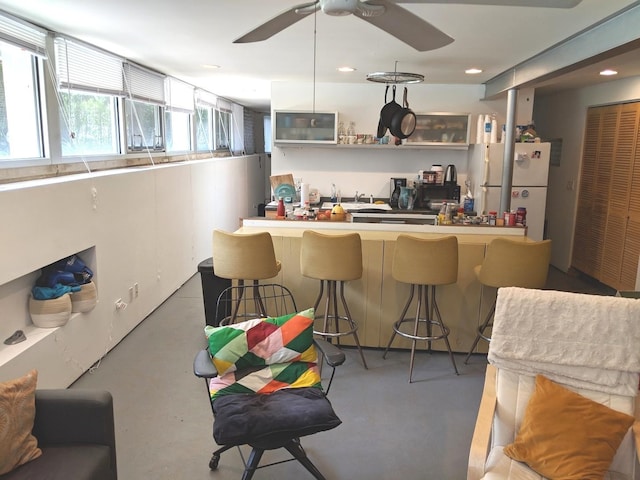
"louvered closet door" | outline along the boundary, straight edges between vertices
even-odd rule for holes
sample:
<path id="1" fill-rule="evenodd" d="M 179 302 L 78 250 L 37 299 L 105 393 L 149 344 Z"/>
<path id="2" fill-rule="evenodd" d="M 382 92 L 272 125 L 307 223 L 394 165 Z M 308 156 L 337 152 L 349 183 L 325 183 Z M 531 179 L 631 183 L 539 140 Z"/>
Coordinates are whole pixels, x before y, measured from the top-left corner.
<path id="1" fill-rule="evenodd" d="M 596 263 L 595 235 L 592 235 L 596 181 L 597 156 L 602 116 L 600 109 L 593 108 L 588 110 L 587 117 L 579 191 L 572 260 L 573 267 L 589 275 L 596 277 L 599 270 L 599 259 Z"/>
<path id="2" fill-rule="evenodd" d="M 628 218 L 629 201 L 631 196 L 631 188 L 636 140 L 638 129 L 638 104 L 624 104 L 617 107 L 618 112 L 614 137 L 613 153 L 610 163 L 608 157 L 603 165 L 603 172 L 608 166 L 610 173 L 610 185 L 608 189 L 608 203 L 603 253 L 601 265 L 601 282 L 620 290 L 625 289 L 622 278 L 623 260 L 626 253 L 626 237 Z M 604 199 L 604 187 L 602 193 Z"/>
<path id="3" fill-rule="evenodd" d="M 635 146 L 631 171 L 630 184 L 630 191 L 628 207 L 628 222 L 626 232 L 621 277 L 622 290 L 634 290 L 640 254 L 640 103 L 636 103 L 636 120 L 637 124 L 635 140 Z"/>

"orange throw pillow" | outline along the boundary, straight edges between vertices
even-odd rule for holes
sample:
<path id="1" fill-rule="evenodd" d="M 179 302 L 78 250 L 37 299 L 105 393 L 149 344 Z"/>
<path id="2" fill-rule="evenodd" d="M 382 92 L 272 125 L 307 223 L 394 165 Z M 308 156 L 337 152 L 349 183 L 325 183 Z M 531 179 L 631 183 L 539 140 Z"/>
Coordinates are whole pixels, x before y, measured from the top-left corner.
<path id="1" fill-rule="evenodd" d="M 504 448 L 505 454 L 515 460 L 524 462 L 539 474 L 554 480 L 573 480 L 602 479 L 610 466 L 614 456 L 624 436 L 635 421 L 634 417 L 614 410 L 558 385 L 542 375 L 537 375 L 535 389 L 526 408 L 522 424 L 514 442 Z"/>
<path id="2" fill-rule="evenodd" d="M 37 440 L 32 434 L 35 416 L 35 394 L 37 378 L 37 370 L 32 370 L 23 377 L 5 382 L 0 383 L 0 475 L 7 473 L 15 468 L 40 456 L 42 453 L 37 444 Z"/>

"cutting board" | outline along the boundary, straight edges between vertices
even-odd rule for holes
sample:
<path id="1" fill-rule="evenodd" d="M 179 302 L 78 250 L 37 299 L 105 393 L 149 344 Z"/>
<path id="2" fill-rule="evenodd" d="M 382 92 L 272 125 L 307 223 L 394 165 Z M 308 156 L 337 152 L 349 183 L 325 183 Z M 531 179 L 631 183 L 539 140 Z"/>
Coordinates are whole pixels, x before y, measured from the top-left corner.
<path id="1" fill-rule="evenodd" d="M 293 174 L 285 174 L 283 175 L 276 175 L 270 176 L 270 180 L 271 188 L 274 192 L 279 185 L 283 184 L 287 184 L 291 185 L 295 187 L 294 183 Z"/>

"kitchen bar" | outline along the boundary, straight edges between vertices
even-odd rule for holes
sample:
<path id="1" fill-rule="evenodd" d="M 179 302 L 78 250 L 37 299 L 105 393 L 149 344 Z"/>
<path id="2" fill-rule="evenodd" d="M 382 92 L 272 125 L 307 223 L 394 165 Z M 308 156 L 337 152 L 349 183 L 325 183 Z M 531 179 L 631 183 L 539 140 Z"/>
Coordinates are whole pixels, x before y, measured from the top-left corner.
<path id="1" fill-rule="evenodd" d="M 456 235 L 459 247 L 458 283 L 438 288 L 438 304 L 447 325 L 451 330 L 449 338 L 453 351 L 462 353 L 468 351 L 475 337 L 479 319 L 486 315 L 495 295 L 495 290 L 481 287 L 472 269 L 483 261 L 487 245 L 495 238 L 506 237 L 525 242 L 531 241 L 526 236 L 524 228 L 453 225 L 449 226 L 364 224 L 347 222 L 275 220 L 253 218 L 243 220 L 243 225 L 236 233 L 270 232 L 277 258 L 283 264 L 280 273 L 273 281 L 284 285 L 292 291 L 300 309 L 314 304 L 317 293 L 317 285 L 313 280 L 303 277 L 300 272 L 300 251 L 302 234 L 307 228 L 327 234 L 359 233 L 362 240 L 363 264 L 363 275 L 361 279 L 346 283 L 345 293 L 353 317 L 359 325 L 360 342 L 364 347 L 384 348 L 391 334 L 393 323 L 397 320 L 408 294 L 409 286 L 395 281 L 390 273 L 397 236 L 404 233 L 423 238 L 436 238 L 449 235 Z M 393 347 L 410 348 L 410 342 L 405 339 L 397 339 Z M 444 342 L 433 342 L 433 349 L 444 350 Z M 486 352 L 486 344 L 480 343 L 479 351 Z M 349 338 L 343 342 L 350 345 Z M 330 251 L 323 254 L 331 255 Z"/>

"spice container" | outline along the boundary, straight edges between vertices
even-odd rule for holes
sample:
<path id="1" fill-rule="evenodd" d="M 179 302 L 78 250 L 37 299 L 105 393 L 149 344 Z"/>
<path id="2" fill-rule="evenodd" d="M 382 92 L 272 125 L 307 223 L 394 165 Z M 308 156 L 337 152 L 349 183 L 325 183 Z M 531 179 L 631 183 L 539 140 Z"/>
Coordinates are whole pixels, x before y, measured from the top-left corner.
<path id="1" fill-rule="evenodd" d="M 497 212 L 495 211 L 490 211 L 488 214 L 488 224 L 491 226 L 495 226 L 496 224 L 497 216 Z"/>

